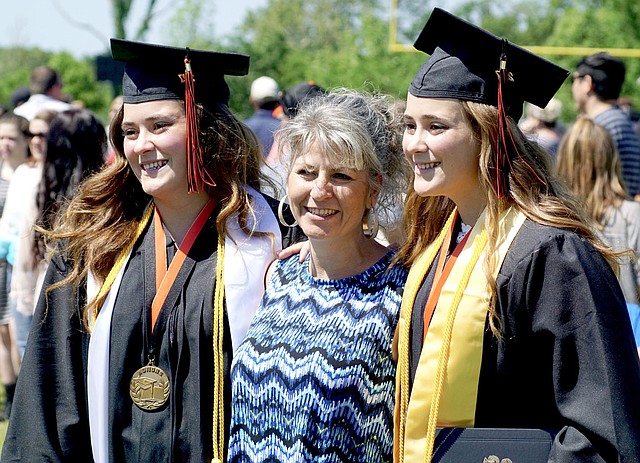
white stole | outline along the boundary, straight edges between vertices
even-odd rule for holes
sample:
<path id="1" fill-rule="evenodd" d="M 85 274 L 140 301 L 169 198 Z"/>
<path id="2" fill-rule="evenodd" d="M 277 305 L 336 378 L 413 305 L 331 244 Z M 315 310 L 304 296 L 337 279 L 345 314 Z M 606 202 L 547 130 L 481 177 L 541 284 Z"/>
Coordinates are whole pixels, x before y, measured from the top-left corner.
<path id="1" fill-rule="evenodd" d="M 282 249 L 282 235 L 276 218 L 264 197 L 251 187 L 245 186 L 246 191 L 252 198 L 255 217 L 249 216 L 247 225 L 250 230 L 257 221 L 255 229 L 262 232 L 269 232 L 274 236 L 248 237 L 240 227 L 237 215 L 230 217 L 227 222 L 227 234 L 225 238 L 224 271 L 225 299 L 231 334 L 233 351 L 241 344 L 251 324 L 264 292 L 264 279 L 267 268 L 276 257 L 276 252 Z M 108 294 L 96 320 L 89 344 L 88 361 L 88 406 L 91 442 L 95 463 L 105 463 L 109 461 L 108 433 L 109 413 L 108 395 L 109 373 L 109 352 L 112 314 L 116 298 L 127 263 L 125 263 L 120 270 Z M 94 298 L 100 289 L 95 283 L 93 277 L 89 275 L 87 286 L 87 300 Z"/>

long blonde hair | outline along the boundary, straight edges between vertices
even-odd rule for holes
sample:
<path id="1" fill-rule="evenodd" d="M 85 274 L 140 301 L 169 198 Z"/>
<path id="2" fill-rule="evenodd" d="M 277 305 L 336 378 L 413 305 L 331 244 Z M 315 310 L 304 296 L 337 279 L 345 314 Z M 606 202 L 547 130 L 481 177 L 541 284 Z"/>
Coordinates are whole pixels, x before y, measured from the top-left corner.
<path id="1" fill-rule="evenodd" d="M 608 131 L 588 118 L 584 117 L 577 120 L 566 133 L 559 147 L 556 164 L 558 175 L 563 178 L 576 196 L 582 199 L 587 211 L 601 230 L 607 221 L 607 212 L 612 206 L 618 208 L 627 197 L 621 177 L 620 162 L 615 143 Z"/>
<path id="2" fill-rule="evenodd" d="M 152 198 L 145 193 L 124 156 L 121 126 L 124 108 L 121 108 L 110 124 L 110 136 L 116 155 L 113 162 L 81 184 L 76 195 L 58 217 L 52 230 L 43 230 L 50 251 L 63 253 L 71 266 L 70 273 L 61 281 L 49 287 L 47 291 L 70 284 L 77 288 L 85 279 L 89 270 L 99 285 L 103 283 L 121 251 L 135 239 L 135 234 L 144 212 Z M 200 124 L 199 135 L 206 162 L 205 168 L 216 183 L 215 187 L 205 186 L 205 191 L 220 202 L 221 210 L 216 221 L 217 232 L 221 236 L 226 235 L 226 220 L 234 214 L 238 214 L 240 226 L 249 234 L 253 231 L 247 229 L 248 217 L 253 214 L 252 204 L 244 186 L 248 185 L 259 190 L 260 149 L 255 135 L 233 115 L 225 104 L 217 104 L 210 107 L 198 106 Z M 89 301 L 83 313 L 85 325 L 89 314 L 102 305 L 103 300 Z"/>
<path id="3" fill-rule="evenodd" d="M 497 181 L 496 154 L 499 138 L 497 108 L 486 104 L 464 101 L 460 101 L 463 113 L 480 145 L 478 175 L 485 194 L 488 242 L 484 265 L 494 296 L 489 311 L 489 321 L 492 332 L 499 338 L 501 334 L 501 322 L 495 308 L 496 281 L 490 276 L 497 263 L 494 258 L 498 237 L 498 221 L 501 214 L 509 207 L 516 207 L 529 219 L 538 223 L 574 232 L 593 245 L 607 260 L 613 268 L 618 269 L 615 257 L 596 235 L 590 225 L 590 219 L 578 203 L 553 173 L 551 161 L 547 152 L 536 143 L 527 140 L 510 116 L 508 122 L 514 143 L 509 145 L 510 170 L 501 173 L 508 176 L 508 192 L 500 198 L 496 190 Z M 404 216 L 408 239 L 399 252 L 398 258 L 408 265 L 412 264 L 422 252 L 437 236 L 455 205 L 448 197 L 420 197 L 410 185 Z"/>

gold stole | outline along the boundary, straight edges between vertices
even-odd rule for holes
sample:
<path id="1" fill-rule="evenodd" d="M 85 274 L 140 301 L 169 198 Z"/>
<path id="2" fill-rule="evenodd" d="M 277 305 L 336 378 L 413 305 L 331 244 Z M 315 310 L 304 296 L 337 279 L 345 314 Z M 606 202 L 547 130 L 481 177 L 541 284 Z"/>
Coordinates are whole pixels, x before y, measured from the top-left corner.
<path id="1" fill-rule="evenodd" d="M 420 256 L 411 268 L 405 288 L 398 325 L 399 341 L 399 356 L 396 377 L 396 395 L 394 437 L 394 461 L 399 463 L 405 460 L 412 463 L 431 457 L 435 426 L 454 427 L 473 427 L 482 354 L 485 325 L 491 294 L 483 266 L 485 256 L 486 232 L 485 228 L 486 210 L 479 218 L 442 289 L 421 353 L 410 400 L 408 396 L 409 372 L 409 327 L 417 293 L 438 252 L 448 227 L 453 226 L 454 212 L 438 237 Z M 494 278 L 498 273 L 508 249 L 524 221 L 526 216 L 512 207 L 501 218 L 495 260 Z M 429 422 L 432 401 L 436 405 L 430 427 Z"/>

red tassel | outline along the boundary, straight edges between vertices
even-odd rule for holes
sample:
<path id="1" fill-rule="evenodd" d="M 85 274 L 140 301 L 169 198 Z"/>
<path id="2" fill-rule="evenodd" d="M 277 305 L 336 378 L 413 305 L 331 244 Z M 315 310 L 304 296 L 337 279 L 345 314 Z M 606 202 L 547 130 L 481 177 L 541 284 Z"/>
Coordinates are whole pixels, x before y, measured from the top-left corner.
<path id="1" fill-rule="evenodd" d="M 203 155 L 198 134 L 199 124 L 197 109 L 195 99 L 195 90 L 194 85 L 195 79 L 191 67 L 191 62 L 188 56 L 189 50 L 187 47 L 187 55 L 184 60 L 185 66 L 185 73 L 180 76 L 185 85 L 186 136 L 187 152 L 187 171 L 188 193 L 199 193 L 203 183 L 212 186 L 216 185 L 212 178 L 206 173 L 203 160 Z"/>
<path id="2" fill-rule="evenodd" d="M 507 197 L 509 193 L 509 174 L 511 173 L 515 181 L 523 188 L 525 187 L 513 170 L 508 147 L 511 146 L 518 158 L 534 175 L 541 183 L 546 184 L 538 175 L 528 162 L 522 157 L 518 150 L 512 133 L 508 123 L 506 110 L 504 104 L 504 96 L 503 91 L 508 82 L 512 82 L 513 78 L 507 69 L 507 56 L 503 50 L 500 60 L 500 67 L 497 72 L 498 76 L 498 99 L 497 103 L 498 111 L 498 139 L 496 157 L 496 183 L 495 187 L 498 198 L 503 198 Z M 502 44 L 505 49 L 506 42 Z"/>
<path id="3" fill-rule="evenodd" d="M 506 57 L 503 53 L 500 60 L 500 68 L 497 73 L 498 75 L 498 99 L 497 103 L 498 111 L 498 140 L 496 152 L 496 193 L 499 198 L 503 198 L 507 196 L 508 184 L 508 174 L 507 165 L 510 164 L 509 155 L 506 143 L 506 138 L 505 133 L 509 130 L 506 118 L 506 112 L 504 107 L 503 94 L 503 89 L 504 81 L 507 76 L 506 67 Z"/>

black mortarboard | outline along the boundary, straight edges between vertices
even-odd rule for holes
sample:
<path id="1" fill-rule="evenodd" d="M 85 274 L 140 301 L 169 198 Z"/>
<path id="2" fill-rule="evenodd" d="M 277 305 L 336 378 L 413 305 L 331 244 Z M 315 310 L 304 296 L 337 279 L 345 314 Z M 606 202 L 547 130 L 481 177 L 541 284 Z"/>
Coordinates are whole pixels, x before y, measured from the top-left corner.
<path id="1" fill-rule="evenodd" d="M 201 148 L 198 132 L 200 126 L 196 103 L 207 104 L 223 103 L 228 104 L 230 94 L 229 88 L 224 79 L 224 75 L 247 75 L 249 66 L 249 56 L 244 54 L 196 50 L 130 41 L 111 38 L 112 59 L 125 62 L 123 80 L 123 102 L 127 104 L 161 100 L 181 100 L 185 102 L 185 112 L 187 155 L 187 180 L 189 192 L 198 192 L 204 184 L 212 187 L 216 184 L 206 171 L 204 157 L 207 153 Z"/>
<path id="2" fill-rule="evenodd" d="M 227 104 L 229 100 L 229 89 L 224 79 L 224 75 L 247 75 L 249 67 L 249 55 L 234 53 L 197 50 L 130 41 L 111 38 L 111 49 L 113 60 L 126 62 L 123 78 L 123 92 L 124 103 L 138 103 L 148 101 L 167 99 L 185 99 L 185 85 L 179 77 L 185 73 L 185 57 L 189 58 L 195 82 L 195 101 L 201 103 L 211 103 L 218 102 Z"/>
<path id="3" fill-rule="evenodd" d="M 409 92 L 416 97 L 449 98 L 478 102 L 498 106 L 498 73 L 502 56 L 506 56 L 506 71 L 513 79 L 503 87 L 502 92 L 506 112 L 517 121 L 521 117 L 524 100 L 543 108 L 555 94 L 569 74 L 568 71 L 522 48 L 517 46 L 439 8 L 435 8 L 413 47 L 430 55 L 410 84 Z"/>

